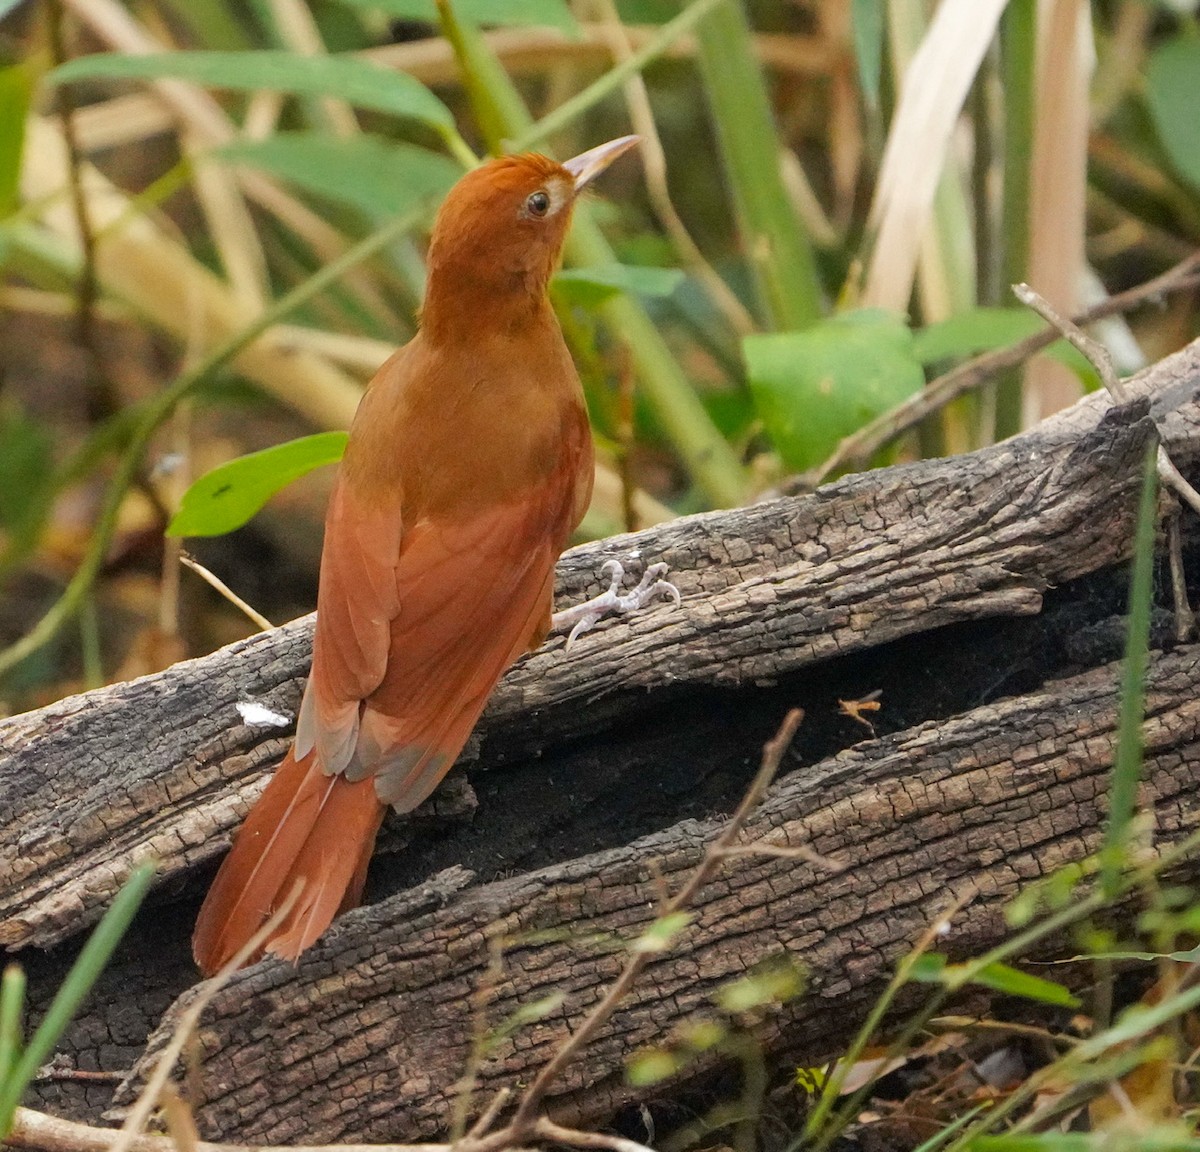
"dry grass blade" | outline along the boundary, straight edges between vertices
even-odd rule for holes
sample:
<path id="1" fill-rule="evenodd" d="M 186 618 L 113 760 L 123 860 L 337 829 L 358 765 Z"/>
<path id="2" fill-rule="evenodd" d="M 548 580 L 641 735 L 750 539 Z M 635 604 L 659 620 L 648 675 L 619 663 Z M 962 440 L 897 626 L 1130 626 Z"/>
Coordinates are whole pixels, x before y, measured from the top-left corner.
<path id="1" fill-rule="evenodd" d="M 246 193 L 307 243 L 323 261 L 333 261 L 347 246 L 339 233 L 303 203 L 284 191 L 278 184 L 256 172 L 243 170 L 235 178 Z M 141 56 L 164 49 L 116 0 L 63 0 L 80 22 L 104 44 L 117 51 Z M 218 103 L 204 90 L 179 81 L 158 80 L 150 86 L 206 147 L 219 145 L 233 140 L 237 132 Z M 391 313 L 367 278 L 361 271 L 351 270 L 346 279 L 347 284 L 378 320 L 386 322 Z"/>
<path id="2" fill-rule="evenodd" d="M 677 213 L 669 193 L 666 156 L 658 132 L 644 79 L 637 73 L 626 82 L 624 90 L 626 104 L 634 130 L 641 138 L 640 153 L 649 196 L 655 212 L 680 257 L 739 336 L 749 335 L 757 330 L 754 320 L 732 291 L 706 260 Z M 633 49 L 613 0 L 596 0 L 596 5 L 604 20 L 601 26 L 616 61 L 623 62 L 633 55 Z"/>
<path id="3" fill-rule="evenodd" d="M 1047 299 L 1063 313 L 1078 310 L 1085 260 L 1086 182 L 1089 114 L 1089 86 L 1094 63 L 1090 7 L 1081 0 L 1054 0 L 1041 8 L 1035 117 L 1031 164 L 1028 277 L 1041 286 Z M 1024 393 L 1024 424 L 1032 424 L 1069 404 L 1080 395 L 1080 383 L 1066 367 L 1042 359 L 1029 365 Z"/>
<path id="4" fill-rule="evenodd" d="M 230 603 L 240 610 L 245 615 L 261 630 L 265 631 L 274 627 L 270 621 L 240 597 L 219 578 L 207 568 L 186 552 L 181 551 L 178 558 L 179 563 L 196 573 Z"/>
<path id="5" fill-rule="evenodd" d="M 945 0 L 939 5 L 928 32 L 906 73 L 897 111 L 888 136 L 868 225 L 875 234 L 862 297 L 863 305 L 905 311 L 911 294 L 921 239 L 928 223 L 938 182 L 954 126 L 984 54 L 992 39 L 1006 0 Z"/>

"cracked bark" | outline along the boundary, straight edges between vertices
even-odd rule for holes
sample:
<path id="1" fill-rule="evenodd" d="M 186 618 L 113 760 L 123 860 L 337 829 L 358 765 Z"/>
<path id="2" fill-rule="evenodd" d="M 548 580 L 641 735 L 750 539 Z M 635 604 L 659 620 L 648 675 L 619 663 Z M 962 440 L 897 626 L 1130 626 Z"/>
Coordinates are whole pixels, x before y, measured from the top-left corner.
<path id="1" fill-rule="evenodd" d="M 978 453 L 849 477 L 806 497 L 706 515 L 571 551 L 559 566 L 559 603 L 596 591 L 600 559 L 633 551 L 670 563 L 685 605 L 602 626 L 563 657 L 560 639 L 520 662 L 491 702 L 467 773 L 480 804 L 472 824 L 470 789 L 444 794 L 418 820 L 391 824 L 398 893 L 349 917 L 298 970 L 264 964 L 224 991 L 205 1029 L 197 1101 L 206 1134 L 253 1139 L 415 1138 L 440 1132 L 471 1030 L 465 1005 L 487 961 L 486 932 L 512 937 L 491 1020 L 557 986 L 569 994 L 563 1012 L 577 1018 L 621 956 L 588 940 L 632 937 L 648 921 L 652 857 L 670 878 L 689 866 L 714 824 L 680 819 L 725 811 L 786 704 L 803 703 L 850 667 L 868 683 L 886 682 L 882 720 L 902 727 L 781 780 L 754 827 L 853 861 L 850 872 L 829 878 L 795 862 L 736 859 L 707 891 L 685 949 L 656 963 L 643 989 L 563 1084 L 554 1104 L 564 1117 L 592 1122 L 629 1095 L 620 1085 L 619 1058 L 702 1003 L 704 993 L 766 952 L 786 947 L 813 969 L 814 993 L 767 1024 L 768 1045 L 814 1052 L 868 1001 L 888 964 L 928 923 L 953 885 L 981 886 L 957 940 L 964 949 L 996 940 L 999 905 L 1020 883 L 1094 846 L 1112 740 L 1114 673 L 1109 666 L 982 709 L 959 701 L 938 712 L 897 706 L 906 679 L 957 677 L 956 624 L 980 629 L 1039 613 L 1055 587 L 1119 565 L 1128 552 L 1142 460 L 1154 430 L 1143 405 L 1108 412 L 1096 397 L 1017 439 Z M 111 979 L 154 1017 L 168 993 L 186 986 L 186 928 L 201 882 L 286 742 L 276 731 L 244 727 L 233 706 L 248 697 L 291 715 L 305 670 L 312 623 L 303 620 L 151 678 L 94 692 L 0 724 L 0 906 L 0 943 L 22 948 L 64 945 L 43 968 L 49 974 L 144 852 L 163 861 L 160 898 Z M 1148 788 L 1164 841 L 1195 823 L 1194 650 L 1182 649 L 1156 660 Z M 1137 381 L 1171 453 L 1186 473 L 1200 450 L 1200 348 L 1195 344 Z M 146 1030 L 100 1008 L 75 1031 L 80 1064 L 113 1067 L 128 1061 Z M 520 1032 L 484 1066 L 488 1087 L 528 1075 L 562 1033 L 559 1018 Z M 604 809 L 621 836 L 594 834 L 579 813 Z M 651 764 L 676 757 L 675 775 L 646 783 Z M 487 885 L 497 865 L 537 870 Z M 536 840 L 542 851 L 496 850 L 497 844 Z M 460 861 L 475 875 L 429 876 Z M 164 970 L 141 942 L 174 957 Z M 570 936 L 534 944 L 530 931 Z M 1015 633 L 988 633 L 1003 648 Z"/>

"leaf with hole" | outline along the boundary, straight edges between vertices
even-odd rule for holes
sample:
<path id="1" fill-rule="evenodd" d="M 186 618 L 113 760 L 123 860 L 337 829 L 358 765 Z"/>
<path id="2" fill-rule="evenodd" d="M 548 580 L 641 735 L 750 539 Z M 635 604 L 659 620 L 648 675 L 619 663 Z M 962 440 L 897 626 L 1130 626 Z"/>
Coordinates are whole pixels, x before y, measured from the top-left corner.
<path id="1" fill-rule="evenodd" d="M 232 531 L 250 520 L 274 494 L 290 483 L 314 469 L 340 460 L 345 448 L 348 433 L 336 431 L 307 436 L 240 457 L 214 469 L 199 478 L 187 490 L 167 530 L 169 536 L 212 536 Z"/>

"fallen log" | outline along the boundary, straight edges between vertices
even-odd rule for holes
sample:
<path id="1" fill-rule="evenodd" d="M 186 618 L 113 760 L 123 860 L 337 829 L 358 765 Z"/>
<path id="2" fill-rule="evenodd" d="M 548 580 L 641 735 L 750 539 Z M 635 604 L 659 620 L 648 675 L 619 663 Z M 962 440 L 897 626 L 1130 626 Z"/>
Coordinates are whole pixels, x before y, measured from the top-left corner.
<path id="1" fill-rule="evenodd" d="M 373 895 L 394 895 L 357 916 L 432 918 L 460 907 L 473 926 L 460 947 L 483 940 L 477 919 L 512 895 L 553 906 L 560 867 L 567 894 L 587 885 L 594 849 L 611 849 L 625 876 L 645 875 L 647 851 L 684 868 L 717 813 L 730 811 L 752 771 L 757 747 L 795 702 L 810 710 L 794 762 L 820 762 L 786 783 L 822 800 L 826 772 L 843 783 L 838 819 L 854 820 L 855 773 L 828 755 L 867 734 L 853 719 L 831 720 L 839 696 L 883 686 L 883 708 L 874 721 L 892 742 L 919 738 L 981 714 L 979 704 L 1011 694 L 1010 733 L 985 737 L 1027 747 L 1044 680 L 1105 663 L 1119 651 L 1124 584 L 1117 567 L 1128 556 L 1142 463 L 1156 427 L 1185 473 L 1200 452 L 1200 344 L 1139 376 L 1132 390 L 1142 401 L 1114 411 L 1096 396 L 1010 442 L 972 454 L 847 477 L 808 496 L 696 517 L 570 551 L 559 568 L 559 603 L 596 591 L 599 562 L 611 555 L 668 561 L 685 605 L 603 625 L 564 656 L 560 638 L 523 660 L 499 686 L 459 782 L 411 820 L 390 822 L 383 849 L 405 850 L 379 862 Z M 24 950 L 35 1003 L 44 1002 L 83 933 L 142 854 L 162 861 L 157 902 L 144 914 L 85 1015 L 64 1041 L 64 1060 L 82 1069 L 127 1068 L 170 999 L 195 980 L 186 949 L 191 916 L 213 864 L 287 742 L 286 731 L 243 724 L 235 705 L 250 698 L 290 717 L 306 670 L 312 623 L 305 619 L 142 680 L 79 696 L 0 724 L 0 873 L 11 878 L 0 894 L 0 943 Z M 858 956 L 863 931 L 850 870 L 837 878 L 810 876 L 815 892 L 836 898 L 826 929 L 847 938 L 815 962 L 845 965 L 821 993 L 846 992 L 845 1013 L 862 1004 L 899 944 L 931 911 L 925 898 L 894 918 L 896 934 Z M 231 1100 L 247 1092 L 258 1065 L 229 1057 L 247 1075 L 201 1101 L 206 1130 L 240 1136 L 286 1127 L 290 1096 L 278 1098 L 278 1116 L 251 1112 L 251 1130 L 232 1129 Z M 391 1132 L 431 1131 L 449 1090 L 431 1072 L 462 1071 L 458 1039 L 447 1034 L 447 1054 L 429 1069 L 428 1097 Z M 286 1066 L 360 1061 L 361 1040 L 307 1037 L 300 1029 Z M 112 1090 L 53 1083 L 38 1087 L 37 1100 L 79 1117 L 97 1115 Z M 998 829 L 972 867 L 986 891 L 1010 891 L 1008 851 L 1021 845 Z M 613 1060 L 633 1030 L 598 1051 L 590 1100 L 622 1100 Z M 1077 804 L 1070 851 L 1081 851 L 1099 827 L 1101 809 Z M 804 1003 L 769 1042 L 791 1036 L 800 1050 L 822 1029 L 806 1029 Z M 940 882 L 919 874 L 927 858 L 898 831 L 894 853 L 913 856 L 912 881 L 924 892 Z M 241 1042 L 214 1023 L 204 1040 L 218 1066 Z M 1053 838 L 1032 843 L 1030 871 L 1054 865 Z M 1098 766 L 1111 751 L 1111 727 L 1101 727 L 1086 750 Z M 1182 712 L 1175 716 L 1181 769 L 1195 779 Z M 985 900 L 971 925 L 993 941 L 1000 924 Z M 371 964 L 352 949 L 327 963 L 340 972 Z M 627 937 L 641 921 L 619 907 L 611 930 Z M 868 765 L 884 744 L 870 741 L 845 754 Z M 385 1105 L 375 1100 L 361 1119 L 379 1133 Z M 403 937 L 403 948 L 444 947 L 436 937 Z M 1181 799 L 1163 829 L 1182 826 L 1191 811 Z M 372 986 L 373 1003 L 390 1006 L 396 987 Z M 566 1082 L 556 1106 L 570 1116 L 574 1089 Z M 221 1009 L 236 1032 L 238 1013 L 224 999 Z M 533 1064 L 542 1049 L 520 1034 Z M 794 820 L 817 819 L 817 809 L 800 808 Z M 774 919 L 774 901 L 755 914 Z"/>
<path id="2" fill-rule="evenodd" d="M 897 960 L 955 901 L 965 900 L 940 945 L 969 956 L 993 947 L 1005 931 L 1001 908 L 1027 884 L 1099 849 L 1119 706 L 1120 668 L 1114 664 L 1032 694 L 861 745 L 781 780 L 745 828 L 744 844 L 810 848 L 845 867 L 836 876 L 805 860 L 752 854 L 734 856 L 696 899 L 692 926 L 656 961 L 581 1059 L 569 1067 L 546 1101 L 554 1120 L 579 1127 L 600 1123 L 622 1105 L 662 1092 L 628 1087 L 622 1076 L 625 1058 L 711 1011 L 718 989 L 763 961 L 787 955 L 808 973 L 808 994 L 760 1022 L 755 1034 L 766 1049 L 815 1056 L 862 1014 Z M 662 887 L 677 888 L 721 827 L 716 821 L 683 823 L 633 844 L 505 881 L 459 891 L 465 877 L 453 875 L 347 915 L 295 966 L 272 959 L 236 976 L 207 1009 L 187 1090 L 205 1137 L 269 1143 L 428 1140 L 444 1135 L 478 1035 L 516 1018 L 521 1009 L 554 994 L 563 999 L 550 1015 L 493 1043 L 475 1069 L 479 1101 L 532 1079 L 619 971 L 629 946 L 652 927 Z M 1144 801 L 1160 849 L 1200 825 L 1200 647 L 1189 646 L 1155 660 L 1148 678 Z M 194 992 L 170 1011 L 120 1098 L 128 1099 Z M 719 1057 L 710 1054 L 691 1070 L 699 1075 Z"/>

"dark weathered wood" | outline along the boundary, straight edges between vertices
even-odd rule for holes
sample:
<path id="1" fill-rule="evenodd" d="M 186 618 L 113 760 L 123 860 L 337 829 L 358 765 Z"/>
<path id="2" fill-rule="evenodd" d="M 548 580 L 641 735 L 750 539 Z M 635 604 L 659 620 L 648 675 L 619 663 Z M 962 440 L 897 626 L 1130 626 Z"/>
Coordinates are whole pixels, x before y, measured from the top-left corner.
<path id="1" fill-rule="evenodd" d="M 807 968 L 811 988 L 799 1002 L 775 1013 L 755 1032 L 767 1049 L 819 1055 L 862 1012 L 895 961 L 956 898 L 970 896 L 941 944 L 956 954 L 979 954 L 1006 932 L 1000 909 L 1025 884 L 1099 847 L 1119 700 L 1120 670 L 1115 664 L 1023 697 L 862 745 L 780 781 L 745 829 L 744 840 L 810 847 L 849 866 L 835 876 L 801 860 L 736 856 L 697 899 L 694 925 L 649 969 L 629 1000 L 552 1093 L 547 1104 L 561 1120 L 593 1124 L 639 1094 L 622 1083 L 623 1060 L 640 1046 L 662 1041 L 674 1025 L 710 1010 L 713 992 L 757 961 L 784 953 Z M 523 1006 L 557 991 L 566 998 L 554 1015 L 498 1044 L 478 1069 L 481 1095 L 528 1081 L 619 970 L 624 950 L 654 919 L 660 878 L 676 888 L 720 827 L 713 822 L 687 822 L 626 847 L 460 893 L 452 878 L 347 915 L 295 968 L 273 960 L 242 973 L 217 995 L 200 1033 L 198 1071 L 186 1080 L 202 1133 L 215 1138 L 272 1142 L 426 1139 L 444 1132 L 473 1038 L 472 1002 L 481 987 L 492 986 L 486 1021 L 496 1027 Z M 1176 841 L 1200 822 L 1200 646 L 1155 658 L 1148 680 L 1144 803 L 1159 847 Z M 185 995 L 151 1041 L 145 1069 L 168 1035 Z M 489 940 L 503 941 L 503 974 L 489 975 Z"/>
<path id="2" fill-rule="evenodd" d="M 601 558 L 632 553 L 668 561 L 685 600 L 681 610 L 664 607 L 600 626 L 565 657 L 561 637 L 522 661 L 500 685 L 481 726 L 486 768 L 493 736 L 504 732 L 507 755 L 535 754 L 702 687 L 763 683 L 822 661 L 958 621 L 1037 613 L 1047 588 L 1118 561 L 1127 553 L 1140 464 L 1152 425 L 1135 410 L 1110 411 L 1096 397 L 1019 438 L 965 457 L 905 466 L 843 479 L 810 496 L 687 518 L 653 530 L 573 549 L 559 566 L 559 602 L 594 592 Z M 311 620 L 302 620 L 151 677 L 103 689 L 0 724 L 0 872 L 10 879 L 0 894 L 0 945 L 47 947 L 78 933 L 94 921 L 135 862 L 148 852 L 160 859 L 162 883 L 218 856 L 286 741 L 277 730 L 245 727 L 233 705 L 251 698 L 291 716 L 310 654 Z M 1134 392 L 1152 396 L 1156 419 L 1175 456 L 1185 468 L 1200 451 L 1196 345 L 1142 375 Z"/>

